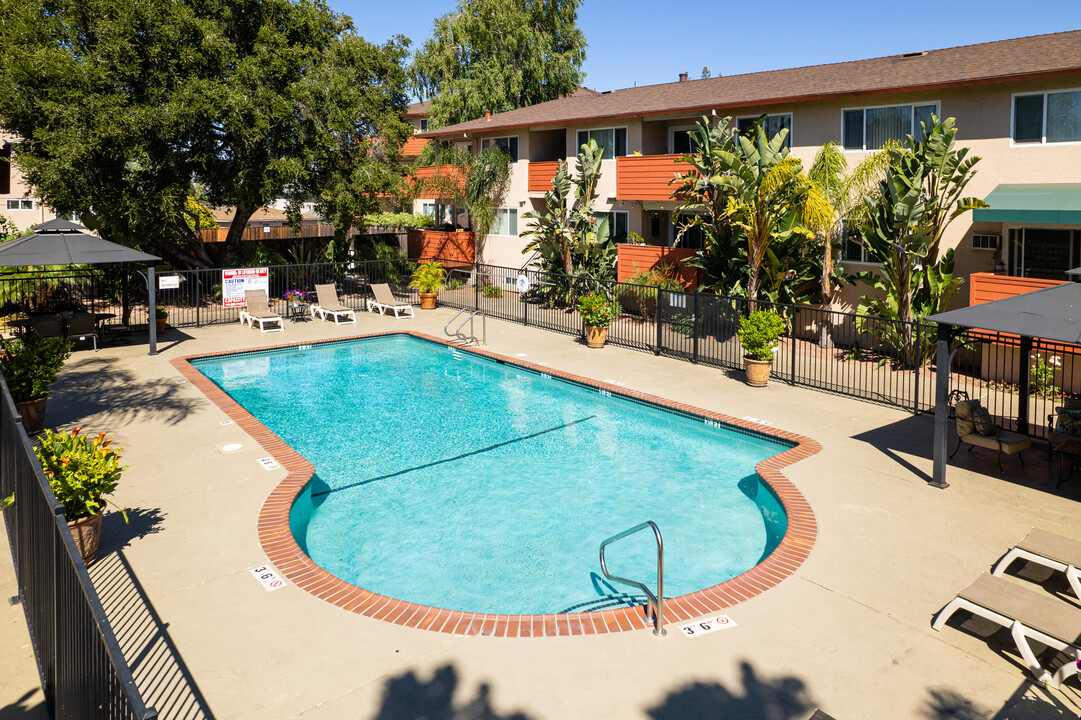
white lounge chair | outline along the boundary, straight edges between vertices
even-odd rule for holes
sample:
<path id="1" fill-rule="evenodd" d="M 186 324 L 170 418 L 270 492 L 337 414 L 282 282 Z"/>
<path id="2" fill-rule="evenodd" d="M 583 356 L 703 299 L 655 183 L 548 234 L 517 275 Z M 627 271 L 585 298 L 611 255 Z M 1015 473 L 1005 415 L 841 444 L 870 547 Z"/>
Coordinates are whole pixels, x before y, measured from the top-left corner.
<path id="1" fill-rule="evenodd" d="M 984 573 L 971 585 L 962 591 L 939 612 L 932 624 L 934 630 L 939 631 L 953 613 L 962 609 L 1008 628 L 1026 664 L 1038 681 L 1057 688 L 1064 679 L 1079 672 L 1076 663 L 1081 660 L 1081 609 L 1045 593 L 1035 592 L 1008 580 Z M 1039 664 L 1029 644 L 1030 639 L 1070 655 L 1071 659 L 1058 668 L 1053 675 Z"/>
<path id="2" fill-rule="evenodd" d="M 1014 560 L 1021 559 L 1055 570 L 1064 572 L 1075 595 L 1081 599 L 1081 573 L 1077 570 L 1081 563 L 1081 542 L 1034 527 L 1026 536 L 1011 549 L 996 563 L 991 572 L 995 576 L 1000 576 Z"/>
<path id="3" fill-rule="evenodd" d="M 382 316 L 387 309 L 393 311 L 396 319 L 400 317 L 400 313 L 407 313 L 407 317 L 415 317 L 413 308 L 411 304 L 398 301 L 393 295 L 388 284 L 383 283 L 370 285 L 375 299 L 366 299 L 366 309 L 370 312 L 377 309 Z"/>
<path id="4" fill-rule="evenodd" d="M 356 323 L 355 310 L 339 303 L 334 284 L 325 284 L 323 285 L 316 285 L 317 303 L 310 306 L 310 312 L 313 319 L 318 315 L 324 322 L 329 314 L 333 317 L 336 325 L 342 324 L 339 318 L 350 317 L 350 323 Z"/>
<path id="5" fill-rule="evenodd" d="M 259 324 L 261 333 L 284 331 L 284 321 L 280 314 L 271 311 L 268 305 L 266 293 L 262 290 L 245 290 L 246 306 L 239 314 L 241 324 L 247 323 L 249 327 L 253 327 L 255 323 Z M 268 329 L 268 324 L 273 325 Z"/>

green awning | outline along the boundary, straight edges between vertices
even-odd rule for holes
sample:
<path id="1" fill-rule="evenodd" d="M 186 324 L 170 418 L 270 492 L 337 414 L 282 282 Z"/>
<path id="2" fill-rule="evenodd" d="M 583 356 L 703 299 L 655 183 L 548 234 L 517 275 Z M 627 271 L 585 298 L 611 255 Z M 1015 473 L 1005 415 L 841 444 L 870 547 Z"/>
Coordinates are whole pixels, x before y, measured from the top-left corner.
<path id="1" fill-rule="evenodd" d="M 1081 225 L 1081 184 L 999 184 L 985 199 L 990 208 L 973 210 L 973 222 L 1002 222 L 1014 224 L 1060 224 Z"/>

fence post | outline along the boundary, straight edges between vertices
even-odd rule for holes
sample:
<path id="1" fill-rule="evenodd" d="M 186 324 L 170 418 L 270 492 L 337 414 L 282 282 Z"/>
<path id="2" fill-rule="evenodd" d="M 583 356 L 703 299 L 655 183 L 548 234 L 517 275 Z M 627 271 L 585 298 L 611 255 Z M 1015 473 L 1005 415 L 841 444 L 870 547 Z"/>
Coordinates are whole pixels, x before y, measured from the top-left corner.
<path id="1" fill-rule="evenodd" d="M 913 351 L 915 355 L 914 362 L 914 380 L 915 386 L 914 391 L 913 410 L 913 414 L 919 414 L 920 410 L 920 390 L 922 370 L 922 360 L 920 350 L 922 343 L 922 330 L 919 316 L 917 316 L 915 322 L 915 341 L 913 344 Z"/>
<path id="2" fill-rule="evenodd" d="M 793 386 L 797 384 L 797 345 L 794 330 L 796 310 L 792 310 L 793 321 L 789 323 L 790 361 L 790 375 L 789 384 Z"/>
<path id="3" fill-rule="evenodd" d="M 656 332 L 656 344 L 654 354 L 659 356 L 662 351 L 662 344 L 663 340 L 662 329 L 662 317 L 661 310 L 664 290 L 659 287 L 657 289 L 657 298 L 655 314 Z"/>
<path id="4" fill-rule="evenodd" d="M 1029 367 L 1028 361 L 1033 349 L 1033 337 L 1023 335 L 1020 339 L 1020 349 L 1018 363 L 1018 404 L 1016 421 L 1018 433 L 1027 435 L 1029 430 L 1029 422 L 1028 401 L 1030 392 Z"/>
<path id="5" fill-rule="evenodd" d="M 694 293 L 693 309 L 692 314 L 692 339 L 693 343 L 692 354 L 692 363 L 698 363 L 699 341 L 698 327 L 699 319 L 699 300 L 700 292 L 697 288 Z"/>
<path id="6" fill-rule="evenodd" d="M 203 272 L 202 270 L 195 270 L 194 273 L 195 282 L 194 283 L 195 287 L 196 327 L 201 327 L 201 310 L 203 302 L 203 297 L 202 288 L 203 282 L 202 278 Z"/>

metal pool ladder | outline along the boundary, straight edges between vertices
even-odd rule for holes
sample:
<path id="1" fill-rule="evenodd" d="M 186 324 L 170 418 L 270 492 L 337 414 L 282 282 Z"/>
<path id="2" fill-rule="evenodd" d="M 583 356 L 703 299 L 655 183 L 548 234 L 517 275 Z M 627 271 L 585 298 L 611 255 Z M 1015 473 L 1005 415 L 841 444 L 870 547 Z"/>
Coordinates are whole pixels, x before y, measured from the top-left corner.
<path id="1" fill-rule="evenodd" d="M 652 619 L 654 626 L 653 634 L 659 637 L 666 636 L 663 617 L 664 611 L 663 578 L 663 541 L 658 526 L 652 521 L 647 521 L 617 534 L 603 541 L 600 545 L 599 553 L 602 572 L 608 579 L 638 587 L 647 596 L 646 619 L 650 619 L 650 608 L 653 609 Z M 605 559 L 605 549 L 607 545 L 647 528 L 652 528 L 655 537 L 657 548 L 657 592 L 655 596 L 645 584 L 632 580 L 613 575 L 607 569 Z"/>
<path id="2" fill-rule="evenodd" d="M 475 310 L 468 308 L 461 308 L 444 327 L 444 333 L 449 337 L 454 337 L 457 342 L 461 342 L 464 345 L 475 345 L 486 344 L 486 317 L 482 310 Z M 478 314 L 482 321 L 482 338 L 478 339 L 474 333 L 474 327 L 473 320 Z M 462 321 L 455 329 L 451 330 L 451 325 L 464 313 L 468 313 L 466 317 Z M 462 328 L 469 322 L 470 329 L 469 334 L 464 333 Z"/>

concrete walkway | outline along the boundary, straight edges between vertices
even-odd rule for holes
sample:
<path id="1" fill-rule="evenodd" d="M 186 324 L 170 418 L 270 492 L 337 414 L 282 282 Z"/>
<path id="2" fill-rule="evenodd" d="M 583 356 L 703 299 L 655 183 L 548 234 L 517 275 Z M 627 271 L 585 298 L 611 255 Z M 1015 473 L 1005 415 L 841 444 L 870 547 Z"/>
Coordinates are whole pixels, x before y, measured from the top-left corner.
<path id="1" fill-rule="evenodd" d="M 806 564 L 781 585 L 728 611 L 739 626 L 690 640 L 673 627 L 665 640 L 644 632 L 585 637 L 533 639 L 464 638 L 404 628 L 344 612 L 290 586 L 268 594 L 248 572 L 266 561 L 255 534 L 258 508 L 285 471 L 265 471 L 256 461 L 267 454 L 194 388 L 183 382 L 167 360 L 184 355 L 403 328 L 438 335 L 453 311 L 439 309 L 401 320 L 360 313 L 355 327 L 316 322 L 288 324 L 285 332 L 265 335 L 235 325 L 167 332 L 155 357 L 147 357 L 145 344 L 77 352 L 64 369 L 50 400 L 47 424 L 109 431 L 124 447 L 125 474 L 115 500 L 129 509 L 130 526 L 113 513 L 106 517 L 101 558 L 91 571 L 146 697 L 168 718 L 516 718 L 758 718 L 803 720 L 818 706 L 837 718 L 1076 718 L 1081 704 L 1077 680 L 1056 691 L 1033 684 L 1007 634 L 962 614 L 939 634 L 930 629 L 932 615 L 1035 525 L 1081 539 L 1077 480 L 1054 491 L 1058 467 L 1048 465 L 1042 446 L 1027 453 L 1027 472 L 1009 457 L 1003 478 L 992 453 L 959 453 L 945 491 L 930 488 L 931 419 L 779 383 L 757 390 L 742 384 L 742 375 L 613 347 L 590 351 L 574 337 L 489 320 L 487 350 L 635 388 L 737 417 L 751 416 L 820 441 L 824 451 L 785 470 L 816 511 L 820 537 Z M 18 626 L 3 609 L 0 718 L 25 717 L 11 709 L 37 678 L 7 667 L 25 667 Z M 14 595 L 10 573 L 0 569 L 0 597 Z M 227 443 L 242 443 L 240 452 L 221 454 Z"/>

